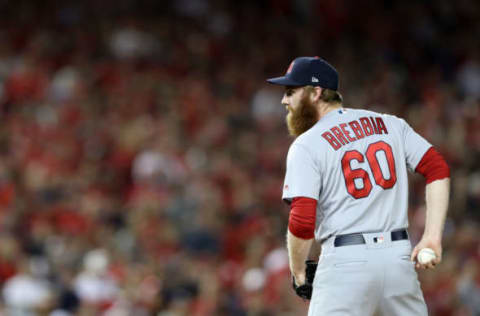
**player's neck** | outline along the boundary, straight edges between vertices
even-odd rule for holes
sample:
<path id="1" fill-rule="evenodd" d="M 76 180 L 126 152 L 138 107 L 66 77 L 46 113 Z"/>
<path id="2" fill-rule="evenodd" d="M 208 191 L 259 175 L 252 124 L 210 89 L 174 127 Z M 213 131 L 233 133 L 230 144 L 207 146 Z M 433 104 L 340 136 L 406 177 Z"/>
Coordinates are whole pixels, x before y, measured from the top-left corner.
<path id="1" fill-rule="evenodd" d="M 318 108 L 319 118 L 320 119 L 321 119 L 330 112 L 338 109 L 342 108 L 342 104 L 340 103 L 331 104 L 325 103 L 321 103 Z"/>

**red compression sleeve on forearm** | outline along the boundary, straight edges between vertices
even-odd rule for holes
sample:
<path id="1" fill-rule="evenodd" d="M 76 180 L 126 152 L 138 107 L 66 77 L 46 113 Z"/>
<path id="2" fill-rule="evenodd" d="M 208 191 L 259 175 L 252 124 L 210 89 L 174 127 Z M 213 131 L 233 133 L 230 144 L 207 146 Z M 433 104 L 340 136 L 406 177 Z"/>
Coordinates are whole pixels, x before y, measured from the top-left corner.
<path id="1" fill-rule="evenodd" d="M 290 232 L 295 236 L 304 239 L 310 239 L 314 237 L 317 201 L 314 199 L 303 197 L 297 197 L 299 198 L 294 198 L 291 204 L 291 207 L 289 219 L 289 223 L 288 227 Z"/>
<path id="2" fill-rule="evenodd" d="M 426 179 L 426 183 L 428 184 L 436 180 L 450 177 L 450 170 L 445 160 L 439 152 L 435 148 L 431 147 L 424 155 L 421 160 L 418 164 L 415 170 L 418 173 L 422 174 Z"/>

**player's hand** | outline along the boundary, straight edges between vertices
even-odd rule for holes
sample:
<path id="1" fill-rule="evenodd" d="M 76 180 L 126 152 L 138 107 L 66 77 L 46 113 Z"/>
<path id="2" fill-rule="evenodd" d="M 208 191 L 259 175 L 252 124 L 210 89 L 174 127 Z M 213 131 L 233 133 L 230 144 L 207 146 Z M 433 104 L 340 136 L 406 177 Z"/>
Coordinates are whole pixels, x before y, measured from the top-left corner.
<path id="1" fill-rule="evenodd" d="M 316 271 L 318 265 L 316 261 L 312 260 L 306 260 L 304 269 L 296 273 L 292 277 L 292 284 L 293 288 L 297 295 L 305 300 L 310 300 L 313 292 L 313 284 Z"/>
<path id="2" fill-rule="evenodd" d="M 413 250 L 411 256 L 411 261 L 415 262 L 416 268 L 425 269 L 433 269 L 441 262 L 442 258 L 442 248 L 440 239 L 431 238 L 424 236 L 423 237 Z M 431 248 L 435 252 L 436 258 L 426 264 L 422 264 L 418 261 L 417 256 L 422 248 Z"/>
<path id="3" fill-rule="evenodd" d="M 311 284 L 308 283 L 306 279 L 305 274 L 297 274 L 297 276 L 292 276 L 292 285 L 295 292 L 298 296 L 305 300 L 310 300 L 312 295 L 313 288 Z M 298 276 L 298 281 L 297 279 Z"/>
<path id="4" fill-rule="evenodd" d="M 293 277 L 294 283 L 297 287 L 305 284 L 306 282 L 306 276 L 305 272 L 301 272 L 303 273 L 296 273 Z"/>

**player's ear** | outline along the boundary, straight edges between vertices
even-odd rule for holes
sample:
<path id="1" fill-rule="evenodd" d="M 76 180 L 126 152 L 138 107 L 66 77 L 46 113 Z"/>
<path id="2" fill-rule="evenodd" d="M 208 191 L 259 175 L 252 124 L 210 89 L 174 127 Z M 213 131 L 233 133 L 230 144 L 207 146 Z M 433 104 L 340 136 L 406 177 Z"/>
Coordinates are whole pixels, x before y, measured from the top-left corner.
<path id="1" fill-rule="evenodd" d="M 315 87 L 314 88 L 312 92 L 312 97 L 314 102 L 318 102 L 320 100 L 322 93 L 322 88 L 317 86 Z"/>

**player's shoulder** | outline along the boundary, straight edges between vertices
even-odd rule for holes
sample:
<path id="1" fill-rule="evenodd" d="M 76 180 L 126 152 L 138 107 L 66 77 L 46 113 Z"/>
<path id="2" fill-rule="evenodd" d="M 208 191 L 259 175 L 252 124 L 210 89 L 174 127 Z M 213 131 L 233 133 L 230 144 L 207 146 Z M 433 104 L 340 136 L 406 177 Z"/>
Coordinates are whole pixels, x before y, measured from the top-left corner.
<path id="1" fill-rule="evenodd" d="M 308 148 L 312 142 L 312 129 L 310 129 L 308 130 L 299 136 L 295 138 L 295 139 L 290 146 L 291 149 L 299 147 L 301 147 L 305 149 L 309 149 Z"/>
<path id="2" fill-rule="evenodd" d="M 396 118 L 396 116 L 391 114 L 387 113 L 380 112 L 366 109 L 358 109 L 348 108 L 347 111 L 351 113 L 353 113 L 359 116 L 376 116 L 389 117 Z"/>
<path id="3" fill-rule="evenodd" d="M 313 127 L 308 130 L 297 137 L 291 144 L 289 150 L 289 155 L 294 155 L 292 154 L 300 152 L 306 154 L 310 156 L 314 156 L 317 148 L 320 144 L 318 142 L 318 137 L 317 133 Z"/>
<path id="4" fill-rule="evenodd" d="M 393 114 L 380 112 L 364 109 L 347 109 L 351 112 L 355 113 L 358 117 L 362 116 L 369 117 L 381 117 L 385 120 L 396 124 L 400 124 L 401 125 L 405 123 L 404 119 Z"/>
<path id="5" fill-rule="evenodd" d="M 306 134 L 304 133 L 297 137 L 290 145 L 287 155 L 287 165 L 294 162 L 299 163 L 303 163 L 304 161 L 313 159 L 314 155 L 312 151 L 313 148 L 309 147 L 307 142 L 305 142 L 304 137 L 301 137 Z"/>

